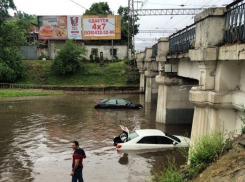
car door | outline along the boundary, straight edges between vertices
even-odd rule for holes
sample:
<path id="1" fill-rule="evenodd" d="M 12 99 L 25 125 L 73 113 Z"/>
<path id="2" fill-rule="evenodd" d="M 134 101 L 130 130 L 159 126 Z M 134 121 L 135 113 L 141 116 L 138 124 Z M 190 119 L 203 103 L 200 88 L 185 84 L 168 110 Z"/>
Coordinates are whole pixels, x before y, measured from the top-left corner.
<path id="1" fill-rule="evenodd" d="M 127 103 L 122 99 L 117 99 L 118 108 L 123 108 L 123 109 L 127 108 Z"/>
<path id="2" fill-rule="evenodd" d="M 138 149 L 154 149 L 158 148 L 158 144 L 155 136 L 147 136 L 145 137 L 144 137 L 137 142 L 137 145 Z"/>
<path id="3" fill-rule="evenodd" d="M 117 104 L 116 99 L 111 99 L 107 101 L 106 104 L 107 109 L 108 108 L 112 108 L 113 109 L 118 107 Z"/>
<path id="4" fill-rule="evenodd" d="M 157 141 L 158 145 L 158 148 L 171 148 L 176 146 L 172 143 L 175 142 L 171 139 L 167 137 L 163 136 L 156 136 Z"/>

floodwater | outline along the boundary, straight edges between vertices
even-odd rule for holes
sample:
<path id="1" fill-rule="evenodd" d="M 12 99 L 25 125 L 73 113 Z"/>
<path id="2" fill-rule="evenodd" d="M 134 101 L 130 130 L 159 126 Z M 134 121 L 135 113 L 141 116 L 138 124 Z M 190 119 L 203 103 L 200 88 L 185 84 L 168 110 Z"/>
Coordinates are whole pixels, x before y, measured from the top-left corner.
<path id="1" fill-rule="evenodd" d="M 0 105 L 0 182 L 66 182 L 71 181 L 70 173 L 71 171 L 71 160 L 72 154 L 71 141 L 78 140 L 81 147 L 85 150 L 87 157 L 84 161 L 83 177 L 86 182 L 138 182 L 149 181 L 153 175 L 152 171 L 160 171 L 167 161 L 167 156 L 174 156 L 178 165 L 184 164 L 184 159 L 181 155 L 178 149 L 151 151 L 140 151 L 122 152 L 118 153 L 113 145 L 113 138 L 121 132 L 119 125 L 127 126 L 129 130 L 149 128 L 156 128 L 167 132 L 171 134 L 181 135 L 190 134 L 191 129 L 191 125 L 167 125 L 155 122 L 156 108 L 156 104 L 148 104 L 144 103 L 144 95 L 132 94 L 84 94 L 82 95 L 52 96 L 11 99 L 1 99 Z M 109 97 L 121 97 L 134 102 L 140 103 L 144 105 L 144 109 L 138 110 L 97 110 L 93 107 L 96 100 L 100 100 Z"/>

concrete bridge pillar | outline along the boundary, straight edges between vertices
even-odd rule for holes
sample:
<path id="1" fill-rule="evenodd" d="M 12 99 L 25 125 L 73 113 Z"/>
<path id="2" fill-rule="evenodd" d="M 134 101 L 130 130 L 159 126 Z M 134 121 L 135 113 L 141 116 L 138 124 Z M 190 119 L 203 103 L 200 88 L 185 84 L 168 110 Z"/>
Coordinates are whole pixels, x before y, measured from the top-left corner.
<path id="1" fill-rule="evenodd" d="M 150 71 L 145 71 L 146 82 L 145 97 L 145 102 L 150 103 L 155 103 L 157 102 L 157 98 L 158 86 L 156 82 L 155 81 L 156 72 Z"/>
<path id="2" fill-rule="evenodd" d="M 144 67 L 146 80 L 145 97 L 145 102 L 150 103 L 156 103 L 157 101 L 157 96 L 158 86 L 155 81 L 155 77 L 158 73 L 158 68 L 157 63 L 155 59 L 156 58 L 152 58 L 152 47 L 146 47 L 145 52 L 144 63 Z"/>
<path id="3" fill-rule="evenodd" d="M 140 75 L 140 92 L 143 93 L 144 93 L 145 89 L 145 76 L 144 71 L 139 71 Z"/>
<path id="4" fill-rule="evenodd" d="M 145 71 L 144 64 L 145 53 L 146 52 L 142 51 L 138 53 L 137 56 L 136 62 L 137 64 L 137 68 L 139 69 L 140 77 L 140 92 L 143 93 L 144 93 L 145 89 L 145 82 L 144 69 Z"/>
<path id="5" fill-rule="evenodd" d="M 180 124 L 188 124 L 192 122 L 194 110 L 193 103 L 192 105 L 189 101 L 189 94 L 190 86 L 188 89 L 188 87 L 184 90 L 180 90 L 180 86 L 181 80 L 177 78 L 172 78 L 165 76 L 158 75 L 157 77 L 156 75 L 156 81 L 159 85 L 158 90 L 158 97 L 157 104 L 156 121 L 159 122 L 163 123 Z"/>

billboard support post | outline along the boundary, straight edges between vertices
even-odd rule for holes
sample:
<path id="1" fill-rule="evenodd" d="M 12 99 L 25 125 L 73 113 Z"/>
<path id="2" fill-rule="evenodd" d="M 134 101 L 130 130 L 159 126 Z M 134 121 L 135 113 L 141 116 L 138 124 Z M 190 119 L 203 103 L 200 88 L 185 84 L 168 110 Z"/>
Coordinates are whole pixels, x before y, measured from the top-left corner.
<path id="1" fill-rule="evenodd" d="M 112 42 L 112 51 L 111 49 L 112 57 L 112 63 L 113 61 L 114 52 L 113 47 L 113 39 Z"/>

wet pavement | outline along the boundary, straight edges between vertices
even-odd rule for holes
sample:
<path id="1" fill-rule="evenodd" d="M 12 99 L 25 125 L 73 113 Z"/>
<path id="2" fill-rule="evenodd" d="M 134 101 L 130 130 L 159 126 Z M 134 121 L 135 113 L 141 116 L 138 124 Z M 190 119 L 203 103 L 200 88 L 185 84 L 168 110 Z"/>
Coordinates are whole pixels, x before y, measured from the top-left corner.
<path id="1" fill-rule="evenodd" d="M 88 182 L 136 182 L 149 181 L 153 174 L 152 170 L 155 171 L 161 171 L 163 163 L 166 166 L 167 156 L 174 156 L 179 166 L 185 162 L 178 149 L 151 151 L 138 151 L 122 152 L 118 153 L 113 145 L 113 138 L 120 133 L 119 124 L 127 126 L 130 130 L 148 128 L 155 128 L 177 135 L 190 135 L 191 125 L 167 125 L 155 122 L 156 108 L 156 104 L 148 104 L 144 103 L 144 95 L 130 94 L 85 94 L 81 95 L 52 96 L 11 99 L 1 99 L 0 104 L 0 182 L 6 181 L 7 182 L 49 182 L 53 181 L 66 182 L 71 180 L 70 174 L 71 170 L 71 157 L 73 152 L 71 146 L 71 141 L 78 140 L 81 147 L 85 150 L 87 157 L 84 161 L 84 168 L 83 172 L 84 180 Z M 93 107 L 96 100 L 100 100 L 108 97 L 121 97 L 133 102 L 140 103 L 144 106 L 144 109 L 138 110 L 115 110 L 111 109 L 107 110 L 97 109 Z"/>

